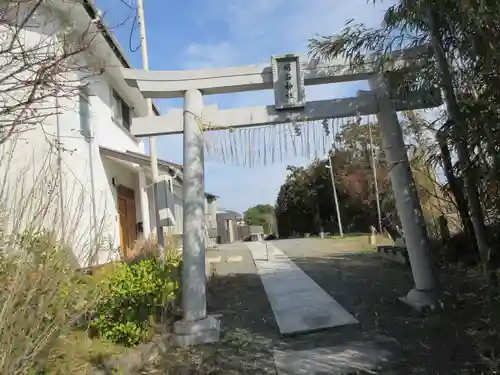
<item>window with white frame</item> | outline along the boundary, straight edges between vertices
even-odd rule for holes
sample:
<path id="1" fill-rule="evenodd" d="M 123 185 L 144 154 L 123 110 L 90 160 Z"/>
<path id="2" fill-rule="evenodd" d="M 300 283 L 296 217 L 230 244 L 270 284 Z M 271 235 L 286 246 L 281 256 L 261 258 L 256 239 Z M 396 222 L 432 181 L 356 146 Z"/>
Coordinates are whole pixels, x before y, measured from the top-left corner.
<path id="1" fill-rule="evenodd" d="M 130 131 L 131 119 L 131 110 L 127 103 L 123 99 L 113 88 L 112 93 L 112 100 L 113 120 L 126 129 Z"/>

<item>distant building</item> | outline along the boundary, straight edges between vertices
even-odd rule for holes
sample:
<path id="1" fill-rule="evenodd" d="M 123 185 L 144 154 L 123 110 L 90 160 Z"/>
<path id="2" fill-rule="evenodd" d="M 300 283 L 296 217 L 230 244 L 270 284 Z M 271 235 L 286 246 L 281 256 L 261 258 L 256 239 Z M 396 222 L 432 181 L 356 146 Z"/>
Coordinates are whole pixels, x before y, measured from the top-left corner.
<path id="1" fill-rule="evenodd" d="M 221 244 L 232 243 L 238 241 L 243 241 L 249 238 L 253 238 L 255 237 L 262 238 L 264 231 L 262 226 L 254 225 L 248 225 L 245 223 L 243 215 L 237 212 L 229 210 L 220 209 L 217 213 L 217 242 Z"/>
<path id="2" fill-rule="evenodd" d="M 217 243 L 223 244 L 228 243 L 232 243 L 236 241 L 241 240 L 239 237 L 237 228 L 238 224 L 237 223 L 243 221 L 243 215 L 234 211 L 229 210 L 219 209 L 216 214 L 217 230 Z"/>

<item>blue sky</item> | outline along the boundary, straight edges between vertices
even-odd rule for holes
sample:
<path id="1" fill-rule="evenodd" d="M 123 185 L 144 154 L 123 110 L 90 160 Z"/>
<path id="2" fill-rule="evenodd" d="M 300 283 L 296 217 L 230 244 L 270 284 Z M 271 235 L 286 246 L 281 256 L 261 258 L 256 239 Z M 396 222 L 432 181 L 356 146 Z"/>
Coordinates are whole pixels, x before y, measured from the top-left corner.
<path id="1" fill-rule="evenodd" d="M 380 23 L 384 10 L 393 2 L 385 0 L 374 5 L 364 0 L 187 0 L 180 2 L 173 2 L 162 0 L 144 0 L 150 69 L 196 69 L 210 67 L 238 66 L 268 63 L 271 55 L 307 52 L 307 40 L 316 35 L 331 35 L 340 31 L 347 20 L 352 19 L 374 27 Z M 220 197 L 219 206 L 241 212 L 254 205 L 261 203 L 275 204 L 276 195 L 285 177 L 285 169 L 288 164 L 305 164 L 310 160 L 302 157 L 289 157 L 286 162 L 265 166 L 255 166 L 251 168 L 221 163 L 206 156 L 206 190 Z M 141 67 L 140 50 L 133 52 L 130 48 L 137 48 L 139 40 L 136 26 L 129 44 L 134 15 L 135 0 L 98 0 L 97 4 L 104 12 L 108 21 L 134 66 Z M 220 108 L 230 108 L 273 104 L 273 92 L 254 92 L 226 95 L 208 96 L 205 104 L 217 103 Z M 366 88 L 365 82 L 307 87 L 307 99 L 312 100 L 353 96 L 358 88 Z M 182 163 L 182 139 L 180 135 L 158 137 L 157 141 L 159 158 Z M 182 107 L 182 100 L 164 100 L 156 102 L 162 113 L 166 113 L 169 108 Z"/>

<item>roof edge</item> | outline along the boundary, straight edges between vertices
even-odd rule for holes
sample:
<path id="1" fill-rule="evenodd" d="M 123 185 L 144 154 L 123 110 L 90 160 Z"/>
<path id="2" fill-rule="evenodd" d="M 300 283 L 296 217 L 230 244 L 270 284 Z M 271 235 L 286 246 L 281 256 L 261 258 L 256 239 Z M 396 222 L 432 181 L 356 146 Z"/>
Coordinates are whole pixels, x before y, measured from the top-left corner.
<path id="1" fill-rule="evenodd" d="M 120 159 L 124 161 L 140 164 L 149 165 L 151 161 L 151 157 L 147 154 L 143 154 L 127 150 L 126 152 L 113 149 L 103 146 L 99 145 L 99 152 L 105 156 L 107 156 Z M 180 165 L 159 159 L 158 164 L 160 168 L 167 171 L 171 177 L 177 176 L 175 178 L 179 183 L 183 184 L 183 179 L 179 176 L 177 174 L 175 170 Z M 205 196 L 209 199 L 217 200 L 220 197 L 216 195 L 205 191 Z"/>
<path id="2" fill-rule="evenodd" d="M 121 49 L 120 45 L 107 26 L 103 21 L 102 23 L 101 33 L 104 38 L 115 55 L 121 63 L 125 68 L 132 68 L 131 64 Z M 94 4 L 93 4 L 92 0 L 83 0 L 82 5 L 91 19 L 96 19 L 98 16 L 98 11 Z M 152 100 L 152 105 L 153 111 L 156 116 L 160 115 L 159 109 Z"/>

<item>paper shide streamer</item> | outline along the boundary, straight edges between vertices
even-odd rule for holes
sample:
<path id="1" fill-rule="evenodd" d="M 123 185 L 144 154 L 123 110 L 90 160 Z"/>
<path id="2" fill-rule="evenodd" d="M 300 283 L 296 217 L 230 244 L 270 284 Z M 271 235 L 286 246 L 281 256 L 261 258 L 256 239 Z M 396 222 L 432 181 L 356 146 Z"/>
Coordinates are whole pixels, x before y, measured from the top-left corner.
<path id="1" fill-rule="evenodd" d="M 358 116 L 345 118 L 327 119 L 316 121 L 298 121 L 290 120 L 290 122 L 253 127 L 234 127 L 214 124 L 197 117 L 198 125 L 203 131 L 207 160 L 251 168 L 258 166 L 265 166 L 277 163 L 285 163 L 289 157 L 302 157 L 312 159 L 320 159 L 333 149 L 339 149 L 341 145 L 340 132 L 349 124 L 367 125 L 369 123 L 376 123 L 374 115 L 362 117 Z"/>

